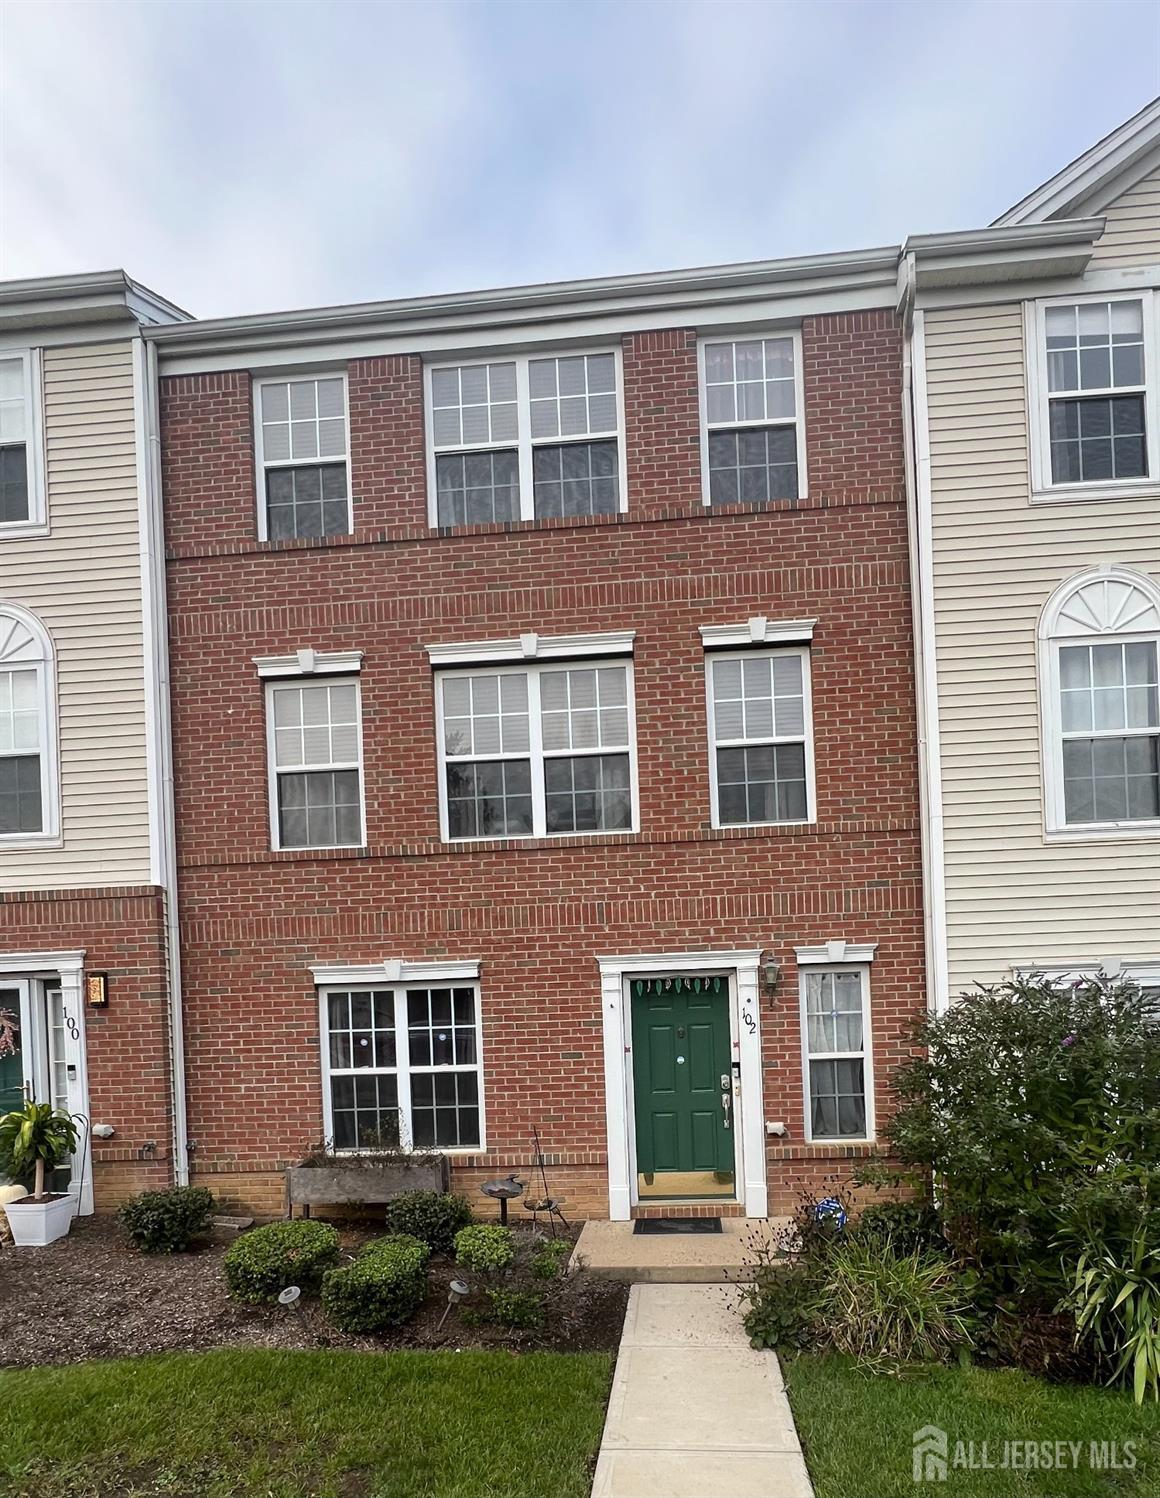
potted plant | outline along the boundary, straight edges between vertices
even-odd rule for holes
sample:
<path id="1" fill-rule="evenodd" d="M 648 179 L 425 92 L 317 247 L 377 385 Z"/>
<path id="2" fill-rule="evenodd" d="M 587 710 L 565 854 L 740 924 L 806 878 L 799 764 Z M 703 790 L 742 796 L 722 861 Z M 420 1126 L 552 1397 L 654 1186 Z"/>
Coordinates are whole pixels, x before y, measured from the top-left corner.
<path id="1" fill-rule="evenodd" d="M 77 1128 L 71 1117 L 50 1104 L 29 1101 L 21 1110 L 8 1113 L 0 1119 L 0 1168 L 17 1180 L 32 1178 L 33 1195 L 9 1204 L 5 1208 L 14 1244 L 18 1246 L 43 1246 L 67 1234 L 75 1208 L 71 1195 L 45 1192 L 46 1175 L 64 1163 L 74 1153 L 77 1143 Z"/>

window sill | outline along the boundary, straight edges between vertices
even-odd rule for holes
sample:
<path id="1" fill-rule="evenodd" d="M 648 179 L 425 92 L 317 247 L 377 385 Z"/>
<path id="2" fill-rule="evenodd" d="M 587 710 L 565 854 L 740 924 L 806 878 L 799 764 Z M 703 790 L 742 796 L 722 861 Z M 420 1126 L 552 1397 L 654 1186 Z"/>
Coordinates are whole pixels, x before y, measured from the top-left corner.
<path id="1" fill-rule="evenodd" d="M 50 534 L 50 527 L 47 520 L 38 519 L 29 521 L 0 523 L 0 540 L 7 539 L 21 539 L 31 537 L 42 537 Z"/>
<path id="2" fill-rule="evenodd" d="M 43 834 L 0 834 L 0 852 L 28 850 L 39 850 L 60 848 L 64 846 L 63 838 L 56 833 L 45 833 Z"/>
<path id="3" fill-rule="evenodd" d="M 1160 484 L 1152 479 L 1103 483 L 1063 485 L 1031 491 L 1030 499 L 1031 505 L 1045 505 L 1065 503 L 1100 502 L 1136 499 L 1160 499 Z"/>
<path id="4" fill-rule="evenodd" d="M 1045 835 L 1045 843 L 1079 844 L 1087 842 L 1111 842 L 1150 841 L 1160 838 L 1160 820 L 1129 823 L 1112 823 L 1049 829 Z"/>

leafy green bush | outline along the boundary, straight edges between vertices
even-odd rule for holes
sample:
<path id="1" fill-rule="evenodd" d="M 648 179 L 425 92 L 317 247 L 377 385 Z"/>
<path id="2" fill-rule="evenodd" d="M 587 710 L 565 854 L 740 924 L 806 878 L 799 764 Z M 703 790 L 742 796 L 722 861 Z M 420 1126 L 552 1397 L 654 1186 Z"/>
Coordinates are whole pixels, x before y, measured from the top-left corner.
<path id="1" fill-rule="evenodd" d="M 1075 1251 L 1074 1280 L 1062 1306 L 1074 1314 L 1078 1342 L 1092 1342 L 1102 1364 L 1110 1370 L 1108 1381 L 1130 1385 L 1138 1405 L 1148 1393 L 1160 1401 L 1160 1173 L 1121 1165 L 1103 1178 L 1075 1190 L 1065 1203 L 1064 1224 L 1059 1240 L 1069 1263 Z"/>
<path id="2" fill-rule="evenodd" d="M 956 1272 L 945 1256 L 917 1250 L 897 1255 L 891 1241 L 850 1235 L 835 1243 L 824 1264 L 817 1292 L 817 1328 L 823 1345 L 871 1365 L 945 1361 L 950 1355 L 970 1349 L 969 1302 Z"/>
<path id="3" fill-rule="evenodd" d="M 498 1273 L 510 1267 L 516 1258 L 515 1238 L 510 1229 L 492 1225 L 473 1225 L 461 1229 L 455 1236 L 455 1260 L 460 1266 L 478 1273 Z"/>
<path id="4" fill-rule="evenodd" d="M 472 1213 L 468 1203 L 462 1196 L 431 1191 L 415 1191 L 401 1194 L 390 1201 L 386 1209 L 386 1226 L 390 1234 L 412 1236 L 427 1244 L 433 1252 L 449 1254 L 453 1253 L 456 1233 L 472 1222 Z"/>
<path id="5" fill-rule="evenodd" d="M 947 1246 L 939 1216 L 929 1201 L 925 1200 L 880 1201 L 864 1208 L 858 1217 L 854 1230 L 857 1236 L 882 1242 L 889 1239 L 896 1255 L 917 1251 L 946 1252 Z"/>
<path id="6" fill-rule="evenodd" d="M 817 1341 L 818 1289 L 816 1275 L 803 1265 L 769 1263 L 761 1267 L 753 1283 L 743 1288 L 742 1300 L 750 1308 L 744 1313 L 743 1322 L 752 1347 L 797 1350 L 813 1345 Z"/>
<path id="7" fill-rule="evenodd" d="M 952 1248 L 983 1277 L 982 1294 L 997 1303 L 1014 1294 L 1026 1305 L 1049 1308 L 1073 1287 L 1074 1265 L 1056 1241 L 1076 1189 L 1125 1166 L 1143 1168 L 1160 1161 L 1160 1027 L 1150 1022 L 1141 992 L 1131 983 L 1087 979 L 1065 987 L 1040 976 L 979 990 L 921 1026 L 916 1038 L 925 1049 L 896 1073 L 893 1084 L 900 1105 L 885 1129 L 895 1152 L 905 1164 L 922 1166 L 938 1175 L 943 1216 Z"/>
<path id="8" fill-rule="evenodd" d="M 556 1278 L 560 1275 L 574 1247 L 569 1239 L 548 1239 L 529 1257 L 528 1268 L 533 1277 L 548 1280 Z"/>
<path id="9" fill-rule="evenodd" d="M 355 1334 L 370 1333 L 401 1325 L 413 1315 L 425 1298 L 427 1282 L 427 1266 L 430 1250 L 426 1244 L 409 1235 L 394 1235 L 370 1242 L 352 1264 L 331 1270 L 323 1277 L 322 1304 L 328 1319 L 341 1330 Z"/>
<path id="10" fill-rule="evenodd" d="M 164 1254 L 187 1251 L 194 1241 L 207 1233 L 215 1210 L 215 1201 L 211 1191 L 202 1187 L 184 1186 L 143 1192 L 125 1201 L 118 1214 L 118 1220 L 136 1246 L 145 1253 Z"/>
<path id="11" fill-rule="evenodd" d="M 510 1329 L 525 1330 L 535 1329 L 542 1325 L 544 1317 L 544 1302 L 542 1296 L 533 1292 L 495 1288 L 486 1291 L 491 1310 L 491 1320 Z"/>
<path id="12" fill-rule="evenodd" d="M 229 1292 L 238 1300 L 252 1304 L 275 1302 L 281 1290 L 295 1284 L 306 1293 L 317 1291 L 327 1270 L 338 1260 L 339 1234 L 332 1225 L 305 1219 L 276 1223 L 242 1234 L 229 1248 L 223 1261 Z"/>

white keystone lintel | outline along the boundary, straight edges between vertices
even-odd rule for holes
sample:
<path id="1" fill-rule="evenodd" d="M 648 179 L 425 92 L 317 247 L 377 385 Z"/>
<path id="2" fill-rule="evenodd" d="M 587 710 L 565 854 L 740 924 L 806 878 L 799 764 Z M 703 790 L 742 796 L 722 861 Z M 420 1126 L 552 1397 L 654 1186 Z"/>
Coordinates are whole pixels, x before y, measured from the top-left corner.
<path id="1" fill-rule="evenodd" d="M 550 636 L 527 633 L 517 637 L 449 644 L 432 644 L 425 647 L 433 667 L 562 658 L 623 656 L 632 654 L 635 631 L 615 631 L 602 633 Z"/>
<path id="2" fill-rule="evenodd" d="M 816 964 L 832 965 L 845 964 L 865 964 L 874 960 L 878 943 L 856 944 L 838 939 L 828 941 L 820 946 L 795 948 L 795 955 L 798 966 Z"/>
<path id="3" fill-rule="evenodd" d="M 771 620 L 763 616 L 754 616 L 739 624 L 702 626 L 700 632 L 704 649 L 742 648 L 757 645 L 798 644 L 812 640 L 816 619 Z"/>
<path id="4" fill-rule="evenodd" d="M 426 984 L 445 982 L 477 981 L 480 973 L 480 962 L 468 960 L 405 961 L 398 959 L 387 959 L 380 963 L 365 965 L 327 965 L 315 966 L 310 969 L 316 986 L 360 986 L 393 985 L 404 983 Z"/>
<path id="5" fill-rule="evenodd" d="M 360 672 L 364 653 L 360 650 L 335 652 L 317 651 L 311 648 L 303 648 L 290 655 L 251 658 L 261 678 L 290 677 L 320 674 L 348 674 Z"/>

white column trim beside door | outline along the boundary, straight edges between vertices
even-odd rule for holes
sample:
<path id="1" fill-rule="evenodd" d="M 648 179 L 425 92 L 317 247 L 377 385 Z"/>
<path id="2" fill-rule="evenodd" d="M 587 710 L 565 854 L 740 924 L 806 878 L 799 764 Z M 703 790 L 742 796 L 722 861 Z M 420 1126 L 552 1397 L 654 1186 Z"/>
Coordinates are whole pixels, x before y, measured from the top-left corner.
<path id="1" fill-rule="evenodd" d="M 89 1107 L 83 985 L 84 951 L 0 953 L 0 975 L 33 979 L 56 978 L 59 982 L 66 1019 L 75 1021 L 76 1037 L 66 1030 L 66 1062 L 75 1072 L 69 1083 L 69 1109 L 90 1122 L 81 1128 L 84 1145 L 82 1157 L 75 1172 L 71 1190 L 77 1201 L 77 1213 L 87 1216 L 94 1211 L 92 1169 L 91 1118 Z"/>
<path id="2" fill-rule="evenodd" d="M 600 957 L 602 1026 L 604 1043 L 607 1143 L 610 1219 L 629 1221 L 633 1203 L 632 1093 L 627 1049 L 628 1031 L 624 998 L 624 978 L 635 975 L 728 970 L 735 979 L 733 1001 L 737 1007 L 733 1025 L 741 1074 L 739 1103 L 741 1159 L 737 1163 L 743 1185 L 743 1202 L 747 1216 L 766 1217 L 768 1208 L 765 1159 L 762 1059 L 758 994 L 759 949 Z"/>

